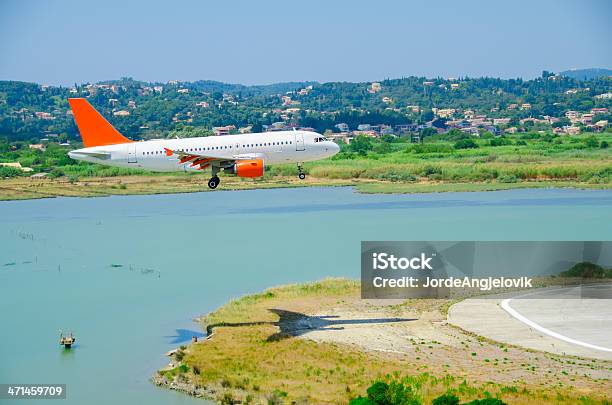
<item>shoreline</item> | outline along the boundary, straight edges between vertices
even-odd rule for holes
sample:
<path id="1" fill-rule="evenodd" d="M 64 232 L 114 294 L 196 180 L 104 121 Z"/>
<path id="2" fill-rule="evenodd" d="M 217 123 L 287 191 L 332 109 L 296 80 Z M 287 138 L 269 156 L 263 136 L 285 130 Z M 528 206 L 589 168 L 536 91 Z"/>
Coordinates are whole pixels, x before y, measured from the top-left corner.
<path id="1" fill-rule="evenodd" d="M 464 331 L 450 323 L 445 308 L 470 296 L 445 299 L 393 301 L 359 299 L 359 283 L 353 280 L 341 279 L 326 279 L 318 282 L 273 287 L 262 292 L 233 299 L 212 312 L 198 319 L 207 336 L 195 343 L 180 347 L 171 357 L 171 363 L 151 377 L 152 384 L 218 402 L 264 403 L 276 398 L 288 403 L 303 401 L 310 403 L 347 403 L 350 399 L 363 394 L 368 385 L 376 380 L 396 378 L 402 373 L 408 378 L 425 379 L 423 398 L 431 399 L 457 384 L 461 387 L 469 380 L 469 387 L 462 400 L 473 399 L 485 390 L 501 397 L 509 403 L 534 404 L 542 402 L 551 391 L 561 393 L 562 403 L 572 403 L 583 395 L 596 403 L 605 392 L 612 362 L 549 353 L 498 342 Z"/>
<path id="2" fill-rule="evenodd" d="M 490 182 L 394 182 L 366 179 L 352 179 L 348 180 L 310 177 L 304 180 L 286 176 L 279 176 L 257 180 L 247 180 L 234 177 L 222 177 L 221 189 L 209 190 L 204 177 L 191 175 L 177 175 L 169 176 L 142 175 L 140 176 L 92 177 L 70 182 L 68 179 L 41 179 L 17 178 L 0 180 L 0 201 L 8 201 L 63 197 L 97 197 L 119 195 L 145 195 L 246 190 L 309 187 L 353 187 L 357 193 L 372 194 L 410 194 L 452 192 L 476 192 L 539 188 L 602 190 L 612 189 L 612 183 L 588 183 L 576 181 L 524 181 L 512 183 Z"/>

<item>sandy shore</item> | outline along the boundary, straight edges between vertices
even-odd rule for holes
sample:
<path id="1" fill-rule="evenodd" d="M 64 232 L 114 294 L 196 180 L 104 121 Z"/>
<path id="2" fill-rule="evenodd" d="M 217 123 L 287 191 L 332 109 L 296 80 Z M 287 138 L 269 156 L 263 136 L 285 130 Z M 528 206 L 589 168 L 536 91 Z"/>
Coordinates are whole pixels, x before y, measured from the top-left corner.
<path id="1" fill-rule="evenodd" d="M 453 381 L 452 386 L 464 380 L 473 386 L 462 400 L 472 399 L 485 390 L 501 395 L 507 403 L 538 404 L 552 392 L 559 392 L 562 398 L 558 403 L 575 403 L 580 395 L 598 398 L 612 391 L 612 362 L 560 355 L 531 350 L 491 340 L 452 325 L 447 320 L 446 310 L 451 302 L 441 299 L 397 301 L 359 299 L 358 282 L 332 280 L 306 285 L 281 287 L 233 301 L 202 319 L 204 328 L 212 334 L 209 339 L 186 347 L 182 362 L 189 370 L 181 374 L 177 367 L 160 375 L 164 385 L 188 382 L 190 391 L 202 393 L 214 391 L 210 398 L 220 401 L 227 395 L 244 401 L 248 396 L 257 403 L 264 402 L 277 391 L 287 399 L 312 403 L 344 403 L 366 389 L 373 381 L 386 375 L 419 375 L 428 382 L 420 395 L 430 399 L 449 389 L 441 381 Z"/>

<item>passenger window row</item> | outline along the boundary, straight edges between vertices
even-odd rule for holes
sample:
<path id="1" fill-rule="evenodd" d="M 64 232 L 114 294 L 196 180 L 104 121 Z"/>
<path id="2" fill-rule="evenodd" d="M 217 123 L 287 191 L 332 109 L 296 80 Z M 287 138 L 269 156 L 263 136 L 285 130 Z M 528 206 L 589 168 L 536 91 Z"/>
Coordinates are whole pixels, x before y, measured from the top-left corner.
<path id="1" fill-rule="evenodd" d="M 195 148 L 179 149 L 180 151 L 185 152 L 194 152 L 212 150 L 228 149 L 232 149 L 234 147 L 231 145 L 227 146 L 221 146 L 209 147 Z M 281 142 L 262 143 L 254 144 L 243 144 L 242 147 L 257 147 L 268 146 L 287 145 L 291 145 L 293 141 L 285 141 Z M 155 151 L 151 152 L 142 152 L 142 155 L 156 155 L 163 154 L 165 151 Z"/>

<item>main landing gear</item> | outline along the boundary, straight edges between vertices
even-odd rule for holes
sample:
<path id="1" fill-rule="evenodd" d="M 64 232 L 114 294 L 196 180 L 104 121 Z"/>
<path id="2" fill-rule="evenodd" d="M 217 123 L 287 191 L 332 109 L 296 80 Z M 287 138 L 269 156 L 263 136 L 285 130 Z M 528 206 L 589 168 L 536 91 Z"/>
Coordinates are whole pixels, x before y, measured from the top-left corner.
<path id="1" fill-rule="evenodd" d="M 217 175 L 221 169 L 217 166 L 213 165 L 211 169 L 212 171 L 212 176 L 210 180 L 208 182 L 208 187 L 211 189 L 215 189 L 219 185 L 220 181 L 219 177 Z"/>
<path id="2" fill-rule="evenodd" d="M 297 164 L 298 170 L 298 177 L 300 180 L 304 180 L 306 178 L 306 174 L 304 173 L 302 164 L 300 163 Z"/>
<path id="3" fill-rule="evenodd" d="M 215 175 L 208 181 L 208 186 L 210 189 L 214 189 L 219 185 L 220 181 L 219 177 Z"/>

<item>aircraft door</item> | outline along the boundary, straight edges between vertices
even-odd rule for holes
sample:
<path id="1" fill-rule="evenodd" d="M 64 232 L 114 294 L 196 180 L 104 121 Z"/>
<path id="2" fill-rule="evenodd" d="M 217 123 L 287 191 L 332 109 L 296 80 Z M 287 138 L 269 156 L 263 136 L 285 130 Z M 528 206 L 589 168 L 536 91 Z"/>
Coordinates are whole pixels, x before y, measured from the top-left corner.
<path id="1" fill-rule="evenodd" d="M 295 133 L 295 137 L 296 151 L 304 151 L 305 149 L 304 138 L 302 133 Z"/>
<path id="2" fill-rule="evenodd" d="M 130 163 L 137 163 L 136 146 L 136 142 L 133 142 L 128 144 L 128 157 L 127 162 Z"/>

